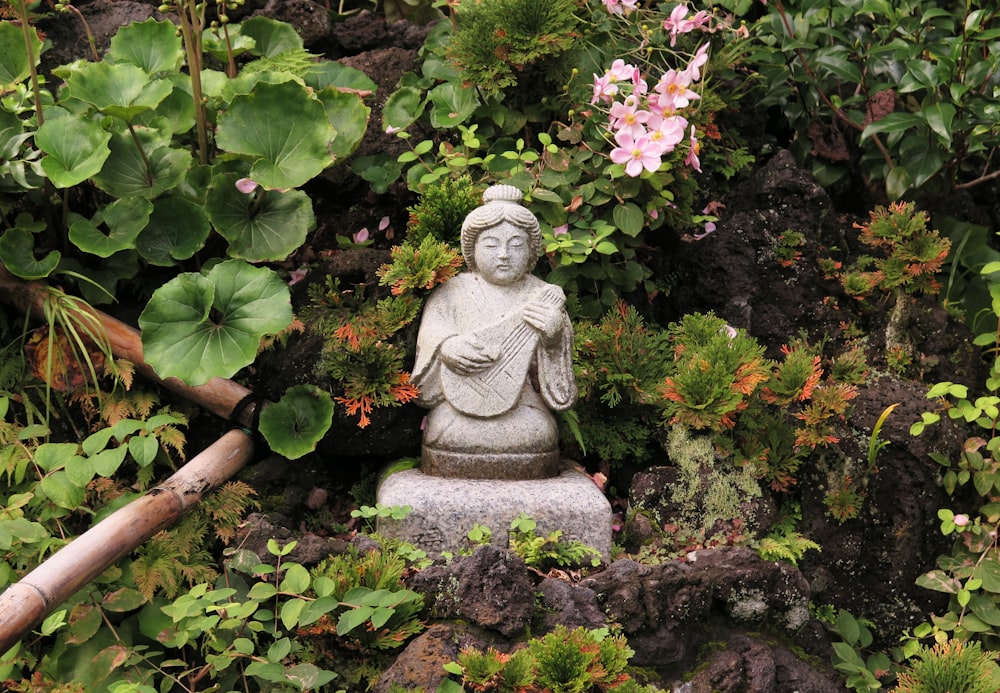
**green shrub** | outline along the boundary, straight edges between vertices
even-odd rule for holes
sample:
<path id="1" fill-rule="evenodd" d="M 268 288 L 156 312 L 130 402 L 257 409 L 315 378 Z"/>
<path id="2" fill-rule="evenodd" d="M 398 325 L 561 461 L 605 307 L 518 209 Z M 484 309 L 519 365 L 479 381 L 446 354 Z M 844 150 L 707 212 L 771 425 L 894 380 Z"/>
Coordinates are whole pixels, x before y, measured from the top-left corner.
<path id="1" fill-rule="evenodd" d="M 956 640 L 949 640 L 929 648 L 921 648 L 908 671 L 899 675 L 896 686 L 893 690 L 897 693 L 996 693 L 1000 672 L 995 662 L 995 653 L 982 651 L 980 642 L 963 642 Z"/>

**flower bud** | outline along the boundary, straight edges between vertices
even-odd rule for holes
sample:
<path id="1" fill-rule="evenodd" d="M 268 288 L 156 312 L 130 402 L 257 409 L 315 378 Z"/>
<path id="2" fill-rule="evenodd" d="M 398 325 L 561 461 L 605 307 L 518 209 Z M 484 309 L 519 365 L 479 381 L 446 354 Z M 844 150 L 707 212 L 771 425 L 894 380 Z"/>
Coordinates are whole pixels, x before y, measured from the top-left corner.
<path id="1" fill-rule="evenodd" d="M 953 523 L 958 527 L 964 527 L 968 525 L 970 521 L 969 515 L 964 514 L 956 514 L 953 519 Z"/>

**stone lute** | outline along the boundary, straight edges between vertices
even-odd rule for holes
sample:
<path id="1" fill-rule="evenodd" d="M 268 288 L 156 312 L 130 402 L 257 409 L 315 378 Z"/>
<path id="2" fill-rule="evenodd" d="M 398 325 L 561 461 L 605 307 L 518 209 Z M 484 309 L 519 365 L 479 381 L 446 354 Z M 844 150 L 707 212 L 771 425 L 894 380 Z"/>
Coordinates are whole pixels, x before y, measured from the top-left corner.
<path id="1" fill-rule="evenodd" d="M 447 401 L 460 412 L 469 416 L 487 418 L 498 416 L 510 410 L 517 404 L 535 352 L 540 333 L 525 322 L 522 313 L 526 304 L 508 318 L 475 331 L 473 335 L 483 344 L 500 344 L 498 358 L 489 368 L 472 375 L 461 375 L 445 367 L 441 371 L 441 384 Z M 551 306 L 561 306 L 566 299 L 557 287 L 547 286 L 540 290 L 530 302 L 540 301 Z"/>

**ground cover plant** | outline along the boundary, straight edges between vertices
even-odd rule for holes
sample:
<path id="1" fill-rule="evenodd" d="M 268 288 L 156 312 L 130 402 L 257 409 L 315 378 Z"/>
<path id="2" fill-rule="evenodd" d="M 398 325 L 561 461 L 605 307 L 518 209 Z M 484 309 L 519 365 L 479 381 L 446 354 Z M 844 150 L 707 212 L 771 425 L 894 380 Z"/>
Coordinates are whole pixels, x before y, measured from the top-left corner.
<path id="1" fill-rule="evenodd" d="M 416 548 L 364 537 L 366 517 L 390 521 L 406 509 L 371 508 L 371 471 L 399 456 L 384 452 L 417 393 L 409 379 L 415 327 L 426 294 L 461 270 L 457 228 L 487 184 L 515 184 L 542 223 L 545 247 L 536 272 L 565 288 L 574 325 L 579 404 L 560 420 L 562 447 L 609 494 L 617 511 L 615 561 L 631 570 L 697 571 L 707 550 L 744 549 L 813 585 L 809 633 L 834 653 L 816 666 L 833 690 L 997 690 L 997 500 L 998 276 L 995 151 L 1000 17 L 989 3 L 722 1 L 702 7 L 678 2 L 485 0 L 314 3 L 329 27 L 321 40 L 264 12 L 294 4 L 168 2 L 140 21 L 123 21 L 71 59 L 45 62 L 66 35 L 90 35 L 91 4 L 6 3 L 0 33 L 0 264 L 19 279 L 47 281 L 46 325 L 3 310 L 0 376 L 0 584 L 7 585 L 196 453 L 198 413 L 145 383 L 108 350 L 90 305 L 122 312 L 142 330 L 145 358 L 157 373 L 196 385 L 231 376 L 274 395 L 259 423 L 280 488 L 241 477 L 107 571 L 0 659 L 4 690 L 391 690 L 640 690 L 694 686 L 739 691 L 748 681 L 723 682 L 717 657 L 742 651 L 730 630 L 714 641 L 687 622 L 676 662 L 651 653 L 648 615 L 617 623 L 553 625 L 543 586 L 619 570 L 559 533 L 535 534 L 533 519 L 518 518 L 510 554 L 527 564 L 529 625 L 497 647 L 483 640 L 445 657 L 432 678 L 405 685 L 386 674 L 408 646 L 434 631 L 442 594 L 414 589 L 408 581 L 433 563 Z M 384 84 L 347 64 L 351 21 L 391 31 L 379 16 L 425 20 L 405 68 Z M 740 622 L 743 636 L 799 620 L 762 614 L 772 593 L 726 596 L 708 621 Z M 879 573 L 875 548 L 868 568 L 841 574 L 875 538 L 912 550 L 908 585 Z M 803 182 L 785 193 L 768 178 L 786 146 L 834 197 Z M 252 551 L 249 512 L 277 510 L 301 541 L 269 539 Z M 332 536 L 355 541 L 308 563 L 294 557 L 307 543 Z M 490 533 L 478 527 L 468 546 L 432 568 L 468 566 Z M 797 217 L 779 208 L 795 196 L 824 211 Z M 620 606 L 610 589 L 597 612 L 603 620 Z M 945 200 L 962 195 L 978 212 L 964 216 Z M 831 581 L 866 586 L 845 596 Z"/>

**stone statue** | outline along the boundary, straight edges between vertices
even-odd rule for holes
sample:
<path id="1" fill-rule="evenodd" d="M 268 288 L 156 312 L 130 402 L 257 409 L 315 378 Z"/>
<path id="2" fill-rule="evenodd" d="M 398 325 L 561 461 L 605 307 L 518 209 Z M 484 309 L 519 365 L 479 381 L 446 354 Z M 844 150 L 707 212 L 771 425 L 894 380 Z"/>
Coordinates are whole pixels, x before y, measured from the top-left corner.
<path id="1" fill-rule="evenodd" d="M 469 213 L 462 226 L 461 243 L 467 270 L 434 291 L 425 306 L 419 330 L 413 378 L 421 393 L 418 403 L 429 409 L 423 439 L 421 470 L 430 475 L 476 479 L 539 479 L 559 475 L 558 428 L 552 412 L 570 408 L 577 394 L 572 367 L 572 327 L 564 307 L 565 297 L 561 289 L 530 274 L 542 249 L 539 222 L 521 203 L 522 193 L 512 186 L 496 185 L 484 191 L 484 205 Z"/>

